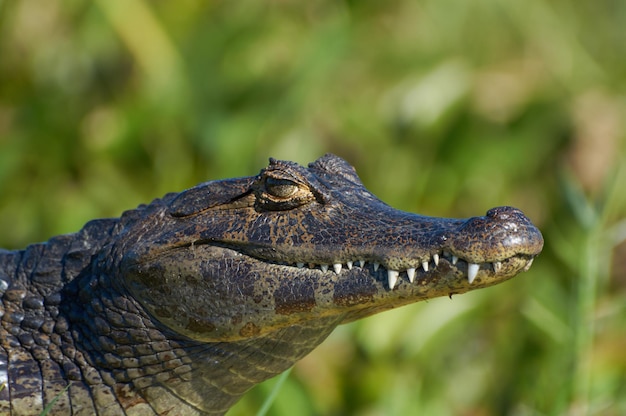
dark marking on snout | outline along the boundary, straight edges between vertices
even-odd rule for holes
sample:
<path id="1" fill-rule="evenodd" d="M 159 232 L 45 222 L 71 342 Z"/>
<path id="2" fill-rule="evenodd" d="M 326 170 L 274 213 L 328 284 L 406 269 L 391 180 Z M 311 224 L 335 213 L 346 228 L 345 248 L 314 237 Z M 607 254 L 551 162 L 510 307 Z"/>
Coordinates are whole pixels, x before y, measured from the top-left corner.
<path id="1" fill-rule="evenodd" d="M 279 315 L 287 315 L 305 312 L 309 312 L 316 306 L 315 293 L 315 288 L 312 282 L 308 281 L 294 281 L 280 286 L 274 293 L 274 299 L 276 307 L 276 313 Z"/>
<path id="2" fill-rule="evenodd" d="M 354 278 L 356 279 L 343 280 L 336 283 L 333 299 L 336 305 L 347 308 L 357 305 L 364 305 L 373 302 L 375 296 L 378 292 L 380 288 L 377 285 L 375 280 L 369 279 L 364 279 Z"/>

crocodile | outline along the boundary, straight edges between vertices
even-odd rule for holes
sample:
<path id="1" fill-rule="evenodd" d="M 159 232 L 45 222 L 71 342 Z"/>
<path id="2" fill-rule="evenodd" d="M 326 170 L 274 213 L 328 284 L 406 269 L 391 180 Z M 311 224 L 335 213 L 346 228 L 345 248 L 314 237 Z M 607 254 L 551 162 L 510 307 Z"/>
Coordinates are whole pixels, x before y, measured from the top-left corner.
<path id="1" fill-rule="evenodd" d="M 396 210 L 381 201 L 366 189 L 350 164 L 329 153 L 305 167 L 292 162 L 273 160 L 256 176 L 206 182 L 182 192 L 170 194 L 122 214 L 120 218 L 90 221 L 76 234 L 62 235 L 19 251 L 0 250 L 0 414 L 33 415 L 48 409 L 48 415 L 176 415 L 223 414 L 251 387 L 290 368 L 324 340 L 336 326 L 417 301 L 456 294 L 497 284 L 527 270 L 544 245 L 541 233 L 520 210 L 510 207 L 492 208 L 484 216 L 462 219 L 428 217 Z"/>

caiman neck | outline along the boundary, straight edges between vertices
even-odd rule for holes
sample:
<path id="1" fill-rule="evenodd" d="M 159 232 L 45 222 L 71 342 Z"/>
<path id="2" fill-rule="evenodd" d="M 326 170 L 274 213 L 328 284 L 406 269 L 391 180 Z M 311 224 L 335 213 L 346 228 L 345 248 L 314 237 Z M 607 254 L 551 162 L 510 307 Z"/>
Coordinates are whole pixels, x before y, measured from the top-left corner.
<path id="1" fill-rule="evenodd" d="M 108 276 L 101 274 L 97 276 L 81 277 L 68 286 L 66 295 L 78 299 L 83 306 L 79 309 L 74 306 L 64 311 L 74 325 L 73 335 L 81 351 L 85 352 L 91 366 L 98 369 L 103 381 L 117 391 L 125 391 L 124 395 L 117 395 L 123 409 L 139 406 L 149 407 L 159 414 L 194 412 L 212 414 L 223 414 L 246 392 L 255 385 L 286 370 L 320 344 L 340 322 L 342 317 L 330 317 L 292 325 L 275 331 L 237 341 L 223 342 L 203 342 L 191 339 L 168 328 L 152 318 L 139 303 L 126 293 Z M 111 257 L 108 253 L 101 253 L 93 270 L 108 270 L 101 262 L 109 262 Z M 108 318 L 106 322 L 101 316 L 104 310 Z"/>

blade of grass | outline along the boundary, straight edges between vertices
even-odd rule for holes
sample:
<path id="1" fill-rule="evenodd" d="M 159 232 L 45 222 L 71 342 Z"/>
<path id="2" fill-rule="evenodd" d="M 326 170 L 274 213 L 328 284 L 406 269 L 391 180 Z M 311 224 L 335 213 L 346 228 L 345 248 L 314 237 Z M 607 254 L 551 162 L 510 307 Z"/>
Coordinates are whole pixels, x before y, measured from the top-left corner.
<path id="1" fill-rule="evenodd" d="M 57 394 L 57 395 L 43 410 L 40 415 L 41 416 L 46 416 L 51 410 L 60 397 L 62 395 L 69 389 L 72 383 L 73 382 L 69 382 L 65 388 Z"/>
<path id="2" fill-rule="evenodd" d="M 269 410 L 274 401 L 282 387 L 284 383 L 287 379 L 292 369 L 292 367 L 279 376 L 275 385 L 270 393 L 257 413 L 257 416 L 265 416 Z"/>
<path id="3" fill-rule="evenodd" d="M 577 298 L 573 322 L 574 334 L 573 343 L 574 347 L 573 356 L 573 375 L 570 394 L 570 403 L 576 403 L 577 409 L 582 414 L 588 413 L 593 398 L 591 395 L 596 312 L 598 297 L 602 290 L 602 284 L 608 280 L 610 264 L 614 246 L 618 244 L 615 238 L 615 227 L 610 224 L 613 215 L 618 211 L 622 201 L 621 194 L 621 178 L 623 179 L 624 169 L 619 169 L 606 186 L 606 190 L 600 203 L 594 206 L 588 201 L 580 188 L 571 181 L 569 192 L 575 194 L 575 198 L 569 198 L 571 205 L 578 205 L 574 209 L 580 211 L 581 205 L 585 205 L 586 216 L 579 218 L 580 224 L 585 230 L 580 259 L 578 264 L 580 272 L 577 284 Z"/>

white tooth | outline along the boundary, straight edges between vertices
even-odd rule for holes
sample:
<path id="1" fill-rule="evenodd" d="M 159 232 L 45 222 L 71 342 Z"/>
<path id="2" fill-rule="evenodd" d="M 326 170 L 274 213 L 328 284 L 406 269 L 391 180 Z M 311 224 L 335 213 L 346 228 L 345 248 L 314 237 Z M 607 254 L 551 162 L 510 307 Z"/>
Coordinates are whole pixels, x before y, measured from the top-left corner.
<path id="1" fill-rule="evenodd" d="M 358 263 L 359 263 L 359 267 L 363 268 L 365 264 L 365 261 L 363 260 L 359 260 Z"/>
<path id="2" fill-rule="evenodd" d="M 433 260 L 436 266 L 438 266 L 439 262 L 439 256 L 438 254 L 434 254 L 433 256 Z"/>
<path id="3" fill-rule="evenodd" d="M 299 262 L 296 264 L 298 268 L 302 268 L 304 267 L 304 263 L 300 262 Z"/>
<path id="4" fill-rule="evenodd" d="M 374 262 L 374 271 L 377 271 L 379 269 L 380 263 L 376 262 Z"/>
<path id="5" fill-rule="evenodd" d="M 429 265 L 428 261 L 424 261 L 423 263 L 422 261 L 422 266 L 425 272 L 426 271 L 427 273 Z"/>
<path id="6" fill-rule="evenodd" d="M 392 289 L 394 288 L 397 282 L 399 274 L 399 271 L 392 270 L 388 270 L 388 280 L 389 288 Z"/>
<path id="7" fill-rule="evenodd" d="M 479 268 L 479 264 L 468 263 L 468 282 L 471 284 L 473 282 L 477 275 Z"/>
<path id="8" fill-rule="evenodd" d="M 347 264 L 348 269 L 351 270 L 353 267 L 353 263 L 352 261 L 348 261 Z"/>
<path id="9" fill-rule="evenodd" d="M 502 265 L 503 264 L 499 261 L 493 263 L 493 268 L 495 273 L 499 273 L 501 269 Z"/>
<path id="10" fill-rule="evenodd" d="M 458 257 L 453 255 L 452 256 L 452 264 L 455 265 L 456 265 L 458 261 Z"/>
<path id="11" fill-rule="evenodd" d="M 414 268 L 411 268 L 407 269 L 407 274 L 410 282 L 413 283 L 415 276 L 416 269 Z"/>
<path id="12" fill-rule="evenodd" d="M 339 274 L 341 272 L 342 268 L 342 264 L 340 263 L 334 263 L 333 266 L 333 268 L 336 274 Z"/>
<path id="13" fill-rule="evenodd" d="M 532 265 L 532 264 L 534 260 L 534 258 L 532 258 L 526 265 L 523 270 L 526 271 L 528 271 Z"/>
<path id="14" fill-rule="evenodd" d="M 327 272 L 329 267 L 329 266 L 325 264 L 321 264 L 320 267 L 323 272 Z"/>

